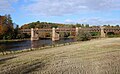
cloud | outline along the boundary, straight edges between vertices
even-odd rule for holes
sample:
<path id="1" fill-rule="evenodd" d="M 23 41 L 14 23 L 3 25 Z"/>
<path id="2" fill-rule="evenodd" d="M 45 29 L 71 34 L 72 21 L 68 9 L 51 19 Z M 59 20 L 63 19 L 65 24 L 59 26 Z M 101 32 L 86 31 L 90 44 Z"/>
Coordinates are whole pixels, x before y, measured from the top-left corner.
<path id="1" fill-rule="evenodd" d="M 78 22 L 70 19 L 66 19 L 65 22 L 66 23 L 71 24 L 75 24 L 73 23 Z"/>
<path id="2" fill-rule="evenodd" d="M 0 0 L 0 11 L 1 13 L 10 12 L 14 10 L 13 6 L 12 8 L 12 3 L 19 1 L 17 0 Z"/>
<path id="3" fill-rule="evenodd" d="M 115 10 L 120 9 L 120 0 L 28 0 L 30 1 L 26 0 L 25 1 L 29 3 L 28 5 L 24 5 L 23 8 L 24 10 L 30 12 L 28 13 L 37 14 L 46 15 L 55 16 L 68 14 L 79 13 L 86 11 L 100 11 Z"/>
<path id="4" fill-rule="evenodd" d="M 104 19 L 97 17 L 93 18 L 89 18 L 85 19 L 87 18 L 83 19 L 79 19 L 75 20 L 67 19 L 66 18 L 65 23 L 70 24 L 76 24 L 77 23 L 84 24 L 97 25 L 108 25 L 106 24 L 116 25 L 120 24 L 120 20 L 116 19 Z"/>

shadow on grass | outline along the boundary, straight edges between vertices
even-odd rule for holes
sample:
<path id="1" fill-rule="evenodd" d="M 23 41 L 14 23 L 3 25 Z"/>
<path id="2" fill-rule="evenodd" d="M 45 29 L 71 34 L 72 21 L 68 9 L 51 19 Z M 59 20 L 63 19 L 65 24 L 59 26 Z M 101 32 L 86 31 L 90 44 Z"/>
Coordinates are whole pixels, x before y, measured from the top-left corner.
<path id="1" fill-rule="evenodd" d="M 37 70 L 37 69 L 42 70 L 42 69 L 45 65 L 45 63 L 44 63 L 40 60 L 36 59 L 38 60 L 30 61 L 28 61 L 16 66 L 12 66 L 6 70 L 1 72 L 1 74 L 28 74 L 33 72 Z M 30 62 L 31 62 L 31 63 L 30 64 Z"/>
<path id="2" fill-rule="evenodd" d="M 23 74 L 27 74 L 32 72 L 39 68 L 40 69 L 42 69 L 45 65 L 45 63 L 40 62 L 36 62 L 36 63 L 26 66 L 28 67 L 24 70 L 20 72 Z"/>
<path id="3" fill-rule="evenodd" d="M 10 56 L 12 57 L 0 58 L 0 64 L 3 64 L 5 61 L 16 58 L 16 56 Z"/>

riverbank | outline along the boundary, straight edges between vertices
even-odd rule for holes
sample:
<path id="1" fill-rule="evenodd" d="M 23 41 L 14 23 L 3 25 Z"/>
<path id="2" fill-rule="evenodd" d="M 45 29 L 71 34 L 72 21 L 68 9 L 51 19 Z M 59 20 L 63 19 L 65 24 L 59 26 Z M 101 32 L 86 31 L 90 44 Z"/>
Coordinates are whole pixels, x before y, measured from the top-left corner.
<path id="1" fill-rule="evenodd" d="M 0 43 L 12 42 L 18 42 L 26 40 L 31 40 L 29 39 L 14 39 L 10 40 L 0 40 Z"/>
<path id="2" fill-rule="evenodd" d="M 44 45 L 40 47 L 36 48 L 32 48 L 19 50 L 14 51 L 16 50 L 12 51 L 13 50 L 9 51 L 9 50 L 2 53 L 0 53 L 0 56 L 5 56 L 9 55 L 7 56 L 14 54 L 12 55 L 17 54 L 27 52 L 38 50 L 40 50 L 52 48 L 64 46 L 74 44 L 81 42 L 82 41 L 77 42 L 79 41 L 75 42 L 70 42 L 57 44 L 48 45 Z M 3 53 L 4 53 L 4 54 L 3 55 Z"/>
<path id="3" fill-rule="evenodd" d="M 53 42 L 51 39 L 42 39 L 40 40 L 35 41 L 27 40 L 20 41 L 16 42 L 18 41 L 14 42 L 10 42 L 2 43 L 0 45 L 0 50 L 1 48 L 0 52 L 5 52 L 2 54 L 6 53 L 5 54 L 7 53 L 7 55 L 11 53 L 13 50 L 16 54 L 16 52 L 20 52 L 29 51 L 30 48 L 30 50 L 34 48 L 38 48 L 42 49 L 45 48 L 43 49 L 50 47 L 48 48 L 53 47 L 54 47 L 69 44 L 67 43 L 72 44 L 70 43 L 76 41 L 73 39 L 62 39 L 58 41 Z"/>
<path id="4" fill-rule="evenodd" d="M 26 49 L 18 50 L 15 51 L 14 49 L 14 51 L 5 49 L 5 51 L 0 53 L 1 58 L 3 56 L 7 56 L 17 54 L 28 52 L 39 50 L 48 49 L 52 48 L 65 46 L 79 43 L 86 42 L 90 42 L 88 41 L 76 41 L 74 42 L 68 42 L 57 44 L 48 45 L 44 45 L 40 47 L 36 48 L 30 48 Z M 103 38 L 96 38 L 98 39 L 92 39 L 91 41 L 95 40 L 99 40 Z M 104 37 L 104 39 L 105 39 L 105 38 Z"/>
<path id="5" fill-rule="evenodd" d="M 87 74 L 119 74 L 120 72 L 120 38 L 104 38 L 106 39 L 90 40 L 92 41 L 82 42 L 78 43 L 64 46 L 52 48 L 50 48 L 42 50 L 36 49 L 36 51 L 26 52 L 18 54 L 15 54 L 15 55 L 8 58 L 9 59 L 0 60 L 0 73 L 3 74 L 16 74 L 20 73 L 23 74 L 27 73 L 32 74 Z"/>

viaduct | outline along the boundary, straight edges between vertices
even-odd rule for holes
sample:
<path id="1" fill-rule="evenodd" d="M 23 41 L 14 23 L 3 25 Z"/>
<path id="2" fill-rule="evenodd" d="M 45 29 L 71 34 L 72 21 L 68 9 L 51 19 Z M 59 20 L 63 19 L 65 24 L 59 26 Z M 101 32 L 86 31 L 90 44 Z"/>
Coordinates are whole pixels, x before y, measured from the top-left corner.
<path id="1" fill-rule="evenodd" d="M 45 29 L 37 29 L 39 28 L 33 29 L 34 28 L 28 29 L 23 29 L 19 31 L 22 33 L 27 33 L 31 34 L 31 38 L 32 42 L 34 40 L 39 40 L 40 34 L 41 33 L 45 33 L 46 32 L 51 34 L 52 41 L 55 41 L 60 39 L 60 32 L 74 32 L 75 36 L 74 34 L 75 37 L 77 35 L 79 30 L 81 30 L 91 32 L 99 32 L 100 33 L 100 37 L 103 37 L 101 38 L 106 37 L 107 33 L 112 32 L 115 34 L 120 34 L 120 27 L 106 27 L 108 28 L 101 26 L 101 27 L 89 28 L 82 28 L 78 27 L 74 28 L 59 28 Z"/>

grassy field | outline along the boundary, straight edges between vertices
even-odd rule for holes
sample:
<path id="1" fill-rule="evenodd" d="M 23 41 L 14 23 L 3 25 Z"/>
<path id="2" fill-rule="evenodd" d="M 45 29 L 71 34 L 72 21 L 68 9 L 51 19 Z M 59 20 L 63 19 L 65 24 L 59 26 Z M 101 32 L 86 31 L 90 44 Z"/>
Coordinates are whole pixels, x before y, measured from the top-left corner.
<path id="1" fill-rule="evenodd" d="M 120 74 L 120 38 L 104 38 L 106 39 L 93 40 L 85 42 L 82 42 L 75 44 L 59 47 L 51 48 L 49 49 L 39 50 L 28 52 L 18 54 L 2 58 L 1 56 L 0 63 L 0 74 Z"/>

